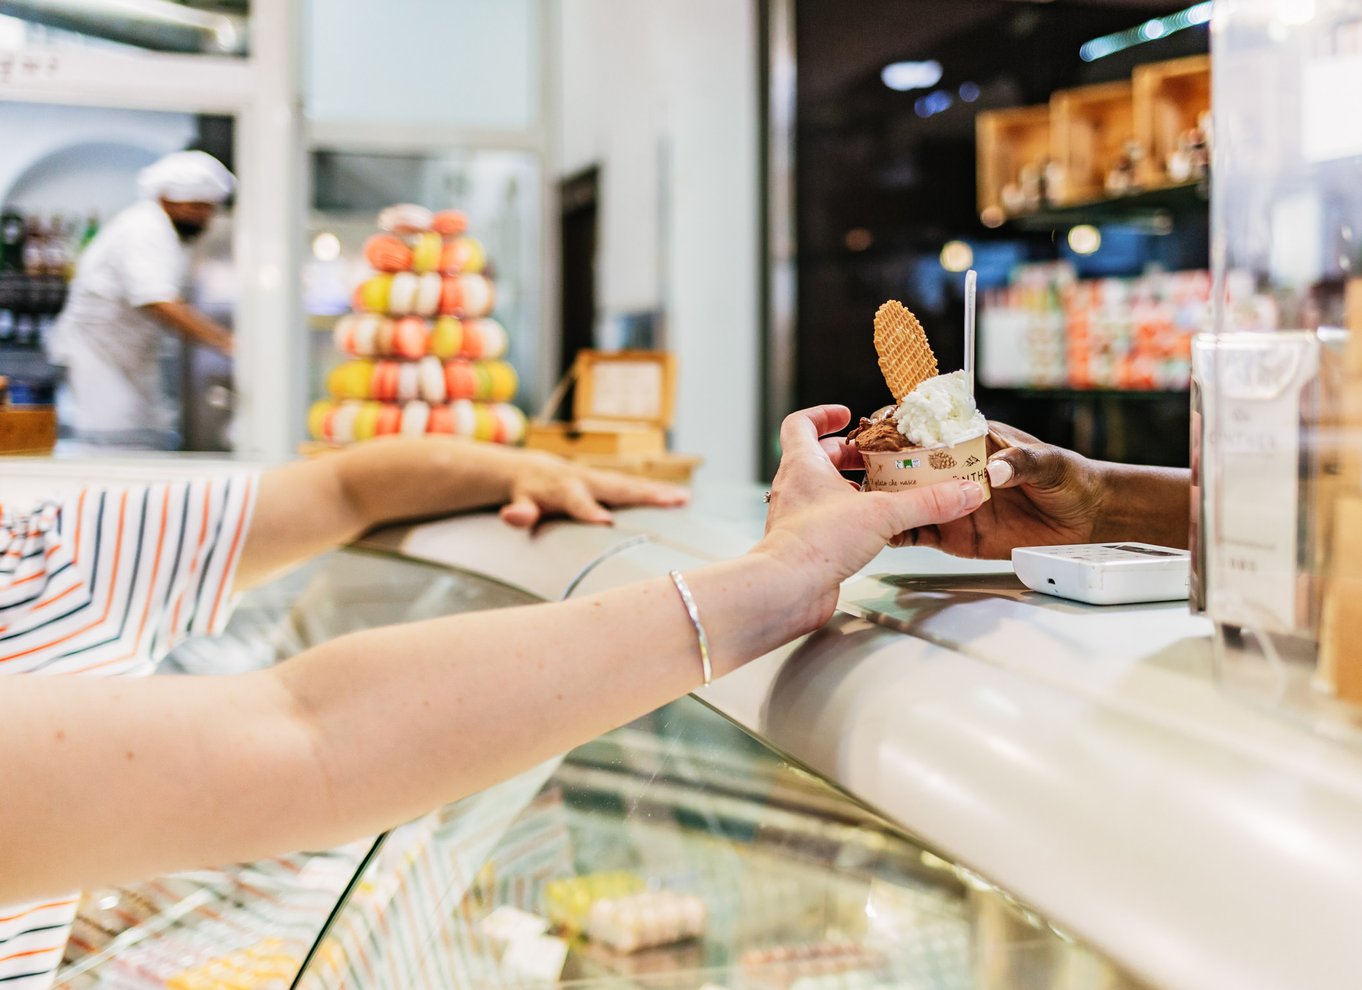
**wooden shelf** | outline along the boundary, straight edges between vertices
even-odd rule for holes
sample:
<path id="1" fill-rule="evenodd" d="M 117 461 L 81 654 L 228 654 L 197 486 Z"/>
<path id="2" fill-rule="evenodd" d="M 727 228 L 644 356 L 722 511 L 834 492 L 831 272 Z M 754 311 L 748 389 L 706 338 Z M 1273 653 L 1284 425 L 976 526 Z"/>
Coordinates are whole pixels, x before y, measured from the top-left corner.
<path id="1" fill-rule="evenodd" d="M 1146 186 L 1172 182 L 1167 170 L 1168 157 L 1176 150 L 1179 136 L 1197 126 L 1199 117 L 1211 108 L 1211 68 L 1209 56 L 1194 56 L 1137 67 L 1133 74 L 1135 122 L 1135 133 L 1146 153 L 1141 164 L 1140 179 Z"/>
<path id="2" fill-rule="evenodd" d="M 1053 192 L 1053 201 L 1064 206 L 1099 199 L 1104 195 L 1105 176 L 1115 166 L 1135 134 L 1132 83 L 1114 82 L 1058 91 L 1051 98 L 1052 153 L 1062 172 L 1062 180 Z"/>
<path id="3" fill-rule="evenodd" d="M 56 443 L 58 426 L 55 408 L 48 406 L 22 407 L 8 407 L 0 407 L 0 454 L 45 454 L 51 452 Z"/>
<path id="4" fill-rule="evenodd" d="M 977 204 L 984 224 L 994 227 L 1011 218 L 1029 225 L 1062 215 L 1058 211 L 1107 209 L 1128 215 L 1140 208 L 1165 209 L 1155 201 L 1164 191 L 1174 195 L 1174 206 L 1195 201 L 1176 190 L 1197 186 L 1196 180 L 1174 181 L 1167 172 L 1168 155 L 1177 149 L 1179 137 L 1195 127 L 1210 104 L 1210 63 L 1204 55 L 1139 66 L 1128 80 L 1055 91 L 1047 105 L 983 112 L 976 118 Z M 1115 165 L 1138 154 L 1138 166 L 1130 181 L 1141 190 L 1133 195 L 1107 198 L 1107 180 Z"/>
<path id="5" fill-rule="evenodd" d="M 977 161 L 977 200 L 981 214 L 1001 218 L 1012 212 L 1004 205 L 1003 188 L 1018 181 L 1024 169 L 1035 169 L 1040 176 L 1051 156 L 1050 108 L 1047 104 L 980 113 L 976 119 Z"/>
<path id="6" fill-rule="evenodd" d="M 1147 189 L 1118 198 L 1106 198 L 1073 203 L 1065 206 L 1047 206 L 1034 211 L 1010 216 L 1008 222 L 1019 229 L 1041 231 L 1070 227 L 1079 224 L 1119 224 L 1164 233 L 1168 223 L 1180 216 L 1205 214 L 1209 198 L 1209 183 L 1204 181 Z"/>

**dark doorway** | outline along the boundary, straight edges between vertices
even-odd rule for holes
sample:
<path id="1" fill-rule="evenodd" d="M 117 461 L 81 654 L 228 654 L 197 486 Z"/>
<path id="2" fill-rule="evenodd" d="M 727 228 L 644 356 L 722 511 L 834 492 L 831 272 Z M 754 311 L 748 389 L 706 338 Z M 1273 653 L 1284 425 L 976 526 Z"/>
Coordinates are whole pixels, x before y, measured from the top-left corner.
<path id="1" fill-rule="evenodd" d="M 596 283 L 600 170 L 595 166 L 560 181 L 560 273 L 561 299 L 560 374 L 566 374 L 580 350 L 594 347 L 596 312 Z"/>

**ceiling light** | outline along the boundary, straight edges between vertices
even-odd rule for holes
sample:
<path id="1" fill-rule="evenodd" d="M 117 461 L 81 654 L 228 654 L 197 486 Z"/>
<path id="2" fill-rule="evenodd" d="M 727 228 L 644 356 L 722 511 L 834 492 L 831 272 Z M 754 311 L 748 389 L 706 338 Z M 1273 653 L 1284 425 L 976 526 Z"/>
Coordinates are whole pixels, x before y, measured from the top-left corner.
<path id="1" fill-rule="evenodd" d="M 1202 2 L 1178 12 L 1164 17 L 1153 18 L 1134 28 L 1089 40 L 1080 47 L 1079 54 L 1082 59 L 1089 62 L 1141 44 L 1156 40 L 1186 29 L 1207 23 L 1211 16 L 1211 2 Z"/>
<path id="2" fill-rule="evenodd" d="M 339 238 L 332 232 L 322 232 L 315 237 L 312 243 L 312 252 L 315 258 L 321 261 L 332 261 L 338 258 L 341 252 L 341 244 Z"/>
<path id="3" fill-rule="evenodd" d="M 889 64 L 882 69 L 881 78 L 885 85 L 892 90 L 903 92 L 915 89 L 925 89 L 936 85 L 942 77 L 943 71 L 941 64 L 935 60 L 925 61 L 902 61 Z"/>
<path id="4" fill-rule="evenodd" d="M 974 258 L 973 250 L 965 241 L 953 240 L 944 245 L 940 254 L 940 263 L 945 270 L 952 272 L 964 272 L 972 266 Z"/>
<path id="5" fill-rule="evenodd" d="M 861 252 L 870 248 L 875 240 L 873 234 L 869 229 L 857 227 L 850 230 L 844 235 L 844 243 L 848 250 L 855 252 Z"/>
<path id="6" fill-rule="evenodd" d="M 1102 239 L 1100 231 L 1092 225 L 1079 225 L 1070 229 L 1067 238 L 1068 245 L 1073 252 L 1080 255 L 1091 255 L 1100 249 Z"/>

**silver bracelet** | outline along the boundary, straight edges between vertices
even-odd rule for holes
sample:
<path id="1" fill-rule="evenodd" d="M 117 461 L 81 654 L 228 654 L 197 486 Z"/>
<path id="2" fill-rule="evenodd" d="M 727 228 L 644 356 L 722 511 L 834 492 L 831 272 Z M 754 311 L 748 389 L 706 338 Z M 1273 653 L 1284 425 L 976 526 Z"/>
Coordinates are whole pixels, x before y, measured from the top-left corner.
<path id="1" fill-rule="evenodd" d="M 712 668 L 707 635 L 701 621 L 696 603 L 680 571 L 671 569 L 669 575 L 679 594 L 696 633 L 700 654 L 704 685 L 709 686 L 712 680 Z"/>

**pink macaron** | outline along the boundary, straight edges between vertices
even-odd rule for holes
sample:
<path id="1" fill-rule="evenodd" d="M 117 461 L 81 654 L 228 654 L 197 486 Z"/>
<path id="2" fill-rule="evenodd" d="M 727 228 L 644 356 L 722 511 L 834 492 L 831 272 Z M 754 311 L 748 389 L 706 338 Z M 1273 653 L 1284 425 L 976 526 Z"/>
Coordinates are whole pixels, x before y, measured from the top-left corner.
<path id="1" fill-rule="evenodd" d="M 425 320 L 417 316 L 405 316 L 395 321 L 392 334 L 392 353 L 408 359 L 415 360 L 426 353 L 429 331 Z"/>

